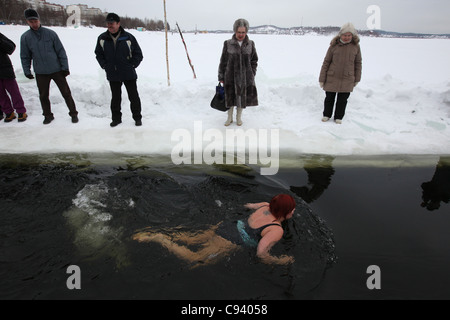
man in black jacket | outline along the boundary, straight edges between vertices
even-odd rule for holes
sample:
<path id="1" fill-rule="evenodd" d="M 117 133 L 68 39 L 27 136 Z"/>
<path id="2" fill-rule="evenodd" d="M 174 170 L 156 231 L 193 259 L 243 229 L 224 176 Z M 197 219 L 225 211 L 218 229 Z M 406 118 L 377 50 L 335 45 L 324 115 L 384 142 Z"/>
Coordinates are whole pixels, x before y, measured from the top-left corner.
<path id="1" fill-rule="evenodd" d="M 137 88 L 137 75 L 135 70 L 139 65 L 143 58 L 141 49 L 137 41 L 134 36 L 123 29 L 120 24 L 120 18 L 117 14 L 109 13 L 106 19 L 108 30 L 99 36 L 95 50 L 96 58 L 100 65 L 106 72 L 107 78 L 110 84 L 112 94 L 111 105 L 112 118 L 111 127 L 115 127 L 122 122 L 121 103 L 121 90 L 122 84 L 125 84 L 130 102 L 133 116 L 136 126 L 142 126 L 141 103 Z"/>

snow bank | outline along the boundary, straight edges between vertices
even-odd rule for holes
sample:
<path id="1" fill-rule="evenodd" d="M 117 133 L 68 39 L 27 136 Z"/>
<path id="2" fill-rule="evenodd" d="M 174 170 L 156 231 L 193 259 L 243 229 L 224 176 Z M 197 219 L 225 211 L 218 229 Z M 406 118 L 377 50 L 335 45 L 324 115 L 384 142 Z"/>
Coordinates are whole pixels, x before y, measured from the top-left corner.
<path id="1" fill-rule="evenodd" d="M 363 70 L 362 81 L 350 97 L 346 115 L 342 125 L 321 122 L 324 94 L 318 85 L 318 74 L 331 38 L 321 36 L 249 35 L 255 41 L 260 61 L 256 80 L 259 94 L 260 107 L 245 109 L 242 130 L 279 129 L 281 151 L 338 155 L 433 154 L 450 154 L 450 41 L 441 39 L 406 39 L 362 38 Z M 68 53 L 71 75 L 68 79 L 79 113 L 80 123 L 71 124 L 67 108 L 56 86 L 52 84 L 50 97 L 55 120 L 49 125 L 44 125 L 36 83 L 24 77 L 20 62 L 20 35 L 28 29 L 23 26 L 0 26 L 0 31 L 16 43 L 18 50 L 11 56 L 16 72 L 17 79 L 30 116 L 26 122 L 0 123 L 0 153 L 104 152 L 112 152 L 136 154 L 170 154 L 176 143 L 170 139 L 176 129 L 194 130 L 194 123 L 200 121 L 204 130 L 216 128 L 225 134 L 224 122 L 227 116 L 208 107 L 217 83 L 217 71 L 223 42 L 232 35 L 220 34 L 184 34 L 185 39 L 197 76 L 196 81 L 188 64 L 184 47 L 178 34 L 169 34 L 170 86 L 167 85 L 164 33 L 130 31 L 137 37 L 144 54 L 144 60 L 138 70 L 138 86 L 143 105 L 143 127 L 134 126 L 125 89 L 123 96 L 123 123 L 115 128 L 110 128 L 110 89 L 103 70 L 98 66 L 94 53 L 97 38 L 104 28 L 53 28 L 59 35 Z M 227 129 L 237 129 L 235 123 Z"/>

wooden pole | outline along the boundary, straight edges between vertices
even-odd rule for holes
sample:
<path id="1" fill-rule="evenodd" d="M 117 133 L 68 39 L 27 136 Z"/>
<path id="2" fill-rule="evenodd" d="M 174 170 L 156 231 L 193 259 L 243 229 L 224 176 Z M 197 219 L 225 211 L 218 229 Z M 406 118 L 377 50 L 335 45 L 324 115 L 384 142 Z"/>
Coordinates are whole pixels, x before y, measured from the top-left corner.
<path id="1" fill-rule="evenodd" d="M 163 0 L 164 6 L 164 12 L 165 26 L 165 30 L 166 48 L 166 56 L 167 72 L 167 76 L 168 86 L 170 86 L 170 79 L 169 66 L 168 47 L 168 26 L 166 14 L 166 2 L 167 1 Z"/>
<path id="2" fill-rule="evenodd" d="M 196 75 L 195 71 L 188 53 L 187 46 L 184 39 L 182 32 L 177 22 L 176 25 L 178 29 L 180 35 L 186 51 L 187 57 L 189 64 L 190 65 L 194 75 L 194 79 L 198 78 L 196 76 Z"/>

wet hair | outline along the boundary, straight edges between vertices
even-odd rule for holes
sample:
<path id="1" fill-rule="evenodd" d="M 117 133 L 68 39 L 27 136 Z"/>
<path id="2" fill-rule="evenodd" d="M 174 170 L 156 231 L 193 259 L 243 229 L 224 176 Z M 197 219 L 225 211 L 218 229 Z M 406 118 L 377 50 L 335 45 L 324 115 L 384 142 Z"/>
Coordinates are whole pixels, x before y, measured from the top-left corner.
<path id="1" fill-rule="evenodd" d="M 247 32 L 248 32 L 249 28 L 249 22 L 247 20 L 243 19 L 239 19 L 237 20 L 236 20 L 233 26 L 233 31 L 236 33 L 239 27 L 245 27 Z"/>
<path id="2" fill-rule="evenodd" d="M 296 205 L 294 198 L 292 196 L 285 194 L 280 194 L 274 197 L 273 197 L 269 205 L 270 211 L 274 217 L 278 219 L 280 218 L 284 218 L 295 209 Z"/>

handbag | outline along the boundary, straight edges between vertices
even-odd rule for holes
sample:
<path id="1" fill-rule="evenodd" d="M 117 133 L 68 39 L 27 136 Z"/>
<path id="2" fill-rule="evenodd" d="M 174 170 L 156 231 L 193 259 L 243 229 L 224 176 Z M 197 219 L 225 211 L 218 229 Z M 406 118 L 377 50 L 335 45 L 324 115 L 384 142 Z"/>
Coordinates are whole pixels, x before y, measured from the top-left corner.
<path id="1" fill-rule="evenodd" d="M 225 100 L 225 93 L 224 88 L 220 82 L 216 87 L 216 92 L 211 102 L 210 106 L 214 109 L 224 112 L 228 110 L 226 107 Z"/>

